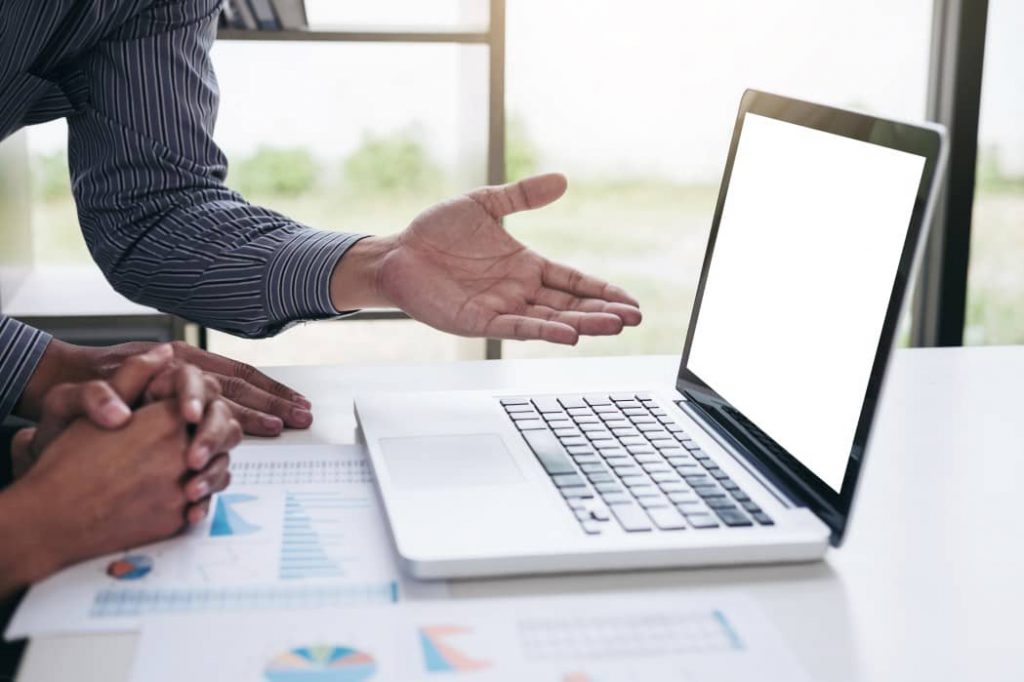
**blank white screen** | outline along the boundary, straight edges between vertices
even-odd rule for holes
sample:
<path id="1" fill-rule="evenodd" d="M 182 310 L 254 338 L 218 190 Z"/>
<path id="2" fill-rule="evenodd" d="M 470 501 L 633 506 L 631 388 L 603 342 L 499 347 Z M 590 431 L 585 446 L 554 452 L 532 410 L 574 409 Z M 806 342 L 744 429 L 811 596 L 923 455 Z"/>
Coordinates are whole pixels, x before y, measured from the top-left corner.
<path id="1" fill-rule="evenodd" d="M 925 162 L 922 157 L 749 113 L 745 117 L 688 361 L 688 368 L 836 491 L 840 489 Z"/>

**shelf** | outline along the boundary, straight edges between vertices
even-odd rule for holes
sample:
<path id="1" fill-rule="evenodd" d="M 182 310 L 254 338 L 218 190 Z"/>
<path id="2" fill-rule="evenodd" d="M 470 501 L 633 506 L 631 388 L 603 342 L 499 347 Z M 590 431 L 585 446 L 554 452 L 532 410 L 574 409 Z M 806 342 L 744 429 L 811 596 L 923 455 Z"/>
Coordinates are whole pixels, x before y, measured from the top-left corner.
<path id="1" fill-rule="evenodd" d="M 316 28 L 318 29 L 283 30 L 219 29 L 217 38 L 221 40 L 246 41 L 311 42 L 364 42 L 387 43 L 438 43 L 461 44 L 487 44 L 492 40 L 489 31 L 396 30 L 374 29 L 370 28 L 332 29 Z"/>

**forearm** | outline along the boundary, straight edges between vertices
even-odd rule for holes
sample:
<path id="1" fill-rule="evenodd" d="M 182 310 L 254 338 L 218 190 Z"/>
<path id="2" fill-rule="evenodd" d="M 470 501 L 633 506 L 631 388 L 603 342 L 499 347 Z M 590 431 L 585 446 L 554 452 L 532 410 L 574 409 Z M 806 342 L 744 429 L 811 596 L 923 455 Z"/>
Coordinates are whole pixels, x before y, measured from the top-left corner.
<path id="1" fill-rule="evenodd" d="M 42 504 L 32 498 L 32 491 L 21 482 L 0 493 L 0 538 L 4 539 L 0 547 L 0 597 L 4 597 L 18 589 L 33 583 L 47 576 L 59 566 L 59 562 L 45 543 L 54 541 L 41 527 Z"/>

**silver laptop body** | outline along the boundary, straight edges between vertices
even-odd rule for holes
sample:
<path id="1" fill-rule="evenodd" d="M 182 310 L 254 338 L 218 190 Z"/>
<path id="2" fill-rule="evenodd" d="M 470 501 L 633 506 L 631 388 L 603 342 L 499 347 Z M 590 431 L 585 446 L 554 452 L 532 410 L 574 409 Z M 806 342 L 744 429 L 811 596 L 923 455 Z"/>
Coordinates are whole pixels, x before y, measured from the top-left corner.
<path id="1" fill-rule="evenodd" d="M 944 132 L 937 126 L 907 124 L 755 91 L 746 91 L 739 110 L 679 371 L 657 386 L 609 385 L 597 375 L 588 384 L 531 386 L 499 391 L 388 392 L 358 395 L 354 407 L 398 555 L 409 573 L 423 579 L 815 560 L 843 539 L 915 252 L 923 236 L 945 152 Z"/>

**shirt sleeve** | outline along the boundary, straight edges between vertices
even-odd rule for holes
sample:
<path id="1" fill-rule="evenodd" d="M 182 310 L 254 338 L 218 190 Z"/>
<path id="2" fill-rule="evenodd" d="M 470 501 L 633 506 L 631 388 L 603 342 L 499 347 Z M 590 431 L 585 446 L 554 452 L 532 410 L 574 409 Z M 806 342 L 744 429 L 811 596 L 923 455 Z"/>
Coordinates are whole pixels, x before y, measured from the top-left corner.
<path id="1" fill-rule="evenodd" d="M 26 325 L 12 318 L 0 314 L 0 421 L 10 414 L 19 399 L 51 339 L 50 335 Z"/>
<path id="2" fill-rule="evenodd" d="M 218 87 L 208 54 L 215 38 L 219 0 L 194 0 L 186 2 L 156 3 L 87 53 L 81 67 L 89 88 L 87 100 L 69 120 L 69 158 L 80 223 L 92 255 L 115 289 L 130 299 L 236 335 L 251 337 L 271 336 L 297 320 L 337 317 L 329 295 L 330 276 L 337 261 L 362 235 L 313 230 L 271 210 L 250 204 L 224 185 L 228 162 L 212 138 L 218 103 Z M 301 125 L 301 112 L 296 112 L 296 125 Z"/>

